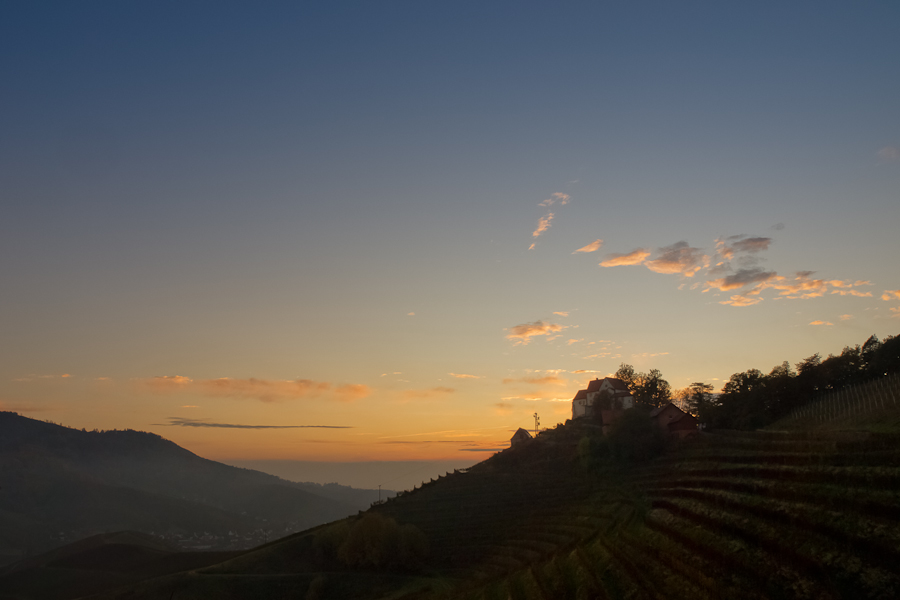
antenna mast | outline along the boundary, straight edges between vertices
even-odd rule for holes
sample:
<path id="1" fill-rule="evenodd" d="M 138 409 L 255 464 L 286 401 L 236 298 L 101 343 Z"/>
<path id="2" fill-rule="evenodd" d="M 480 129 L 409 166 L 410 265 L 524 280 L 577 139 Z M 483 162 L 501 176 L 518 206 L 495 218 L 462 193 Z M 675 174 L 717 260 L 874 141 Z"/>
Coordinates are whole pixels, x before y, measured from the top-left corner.
<path id="1" fill-rule="evenodd" d="M 534 413 L 535 425 L 535 434 L 534 432 L 535 437 L 537 436 L 539 428 L 540 423 L 540 419 L 538 413 L 536 412 Z"/>

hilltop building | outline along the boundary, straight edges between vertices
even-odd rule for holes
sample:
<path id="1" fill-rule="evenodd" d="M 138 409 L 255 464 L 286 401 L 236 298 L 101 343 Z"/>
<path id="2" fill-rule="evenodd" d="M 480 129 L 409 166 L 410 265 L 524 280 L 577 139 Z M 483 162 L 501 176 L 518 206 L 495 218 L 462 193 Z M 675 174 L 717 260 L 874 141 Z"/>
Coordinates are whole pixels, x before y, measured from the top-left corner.
<path id="1" fill-rule="evenodd" d="M 698 420 L 693 416 L 685 412 L 670 402 L 664 406 L 654 409 L 650 414 L 651 418 L 662 430 L 664 434 L 681 439 L 697 433 L 698 429 Z"/>
<path id="2" fill-rule="evenodd" d="M 625 410 L 633 407 L 634 400 L 625 382 L 617 378 L 607 377 L 603 379 L 596 379 L 589 382 L 587 389 L 579 390 L 573 400 L 572 409 L 572 418 L 576 419 L 581 417 L 600 416 L 604 427 L 608 426 L 618 418 Z"/>
<path id="3" fill-rule="evenodd" d="M 516 447 L 516 446 L 533 439 L 533 437 L 531 433 L 523 428 L 520 427 L 513 435 L 510 441 L 510 447 Z"/>

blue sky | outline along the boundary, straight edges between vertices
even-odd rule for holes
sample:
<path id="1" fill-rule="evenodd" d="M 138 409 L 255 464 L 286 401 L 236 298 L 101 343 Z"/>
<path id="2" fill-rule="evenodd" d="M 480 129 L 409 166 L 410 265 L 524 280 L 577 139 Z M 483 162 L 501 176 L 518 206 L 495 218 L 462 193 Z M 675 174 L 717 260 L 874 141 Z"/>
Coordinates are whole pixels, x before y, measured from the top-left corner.
<path id="1" fill-rule="evenodd" d="M 735 371 L 762 369 L 899 332 L 900 106 L 898 6 L 892 3 L 444 3 L 21 3 L 0 7 L 0 202 L 0 333 L 0 407 L 81 427 L 150 429 L 211 458 L 327 460 L 449 459 L 496 447 L 538 410 L 545 426 L 566 418 L 569 400 L 588 378 L 612 373 L 621 362 L 661 370 L 676 388 L 700 379 L 719 386 Z M 177 425 L 186 419 L 209 424 L 339 425 L 349 430 L 243 430 Z M 644 259 L 629 266 L 599 266 L 624 255 Z"/>

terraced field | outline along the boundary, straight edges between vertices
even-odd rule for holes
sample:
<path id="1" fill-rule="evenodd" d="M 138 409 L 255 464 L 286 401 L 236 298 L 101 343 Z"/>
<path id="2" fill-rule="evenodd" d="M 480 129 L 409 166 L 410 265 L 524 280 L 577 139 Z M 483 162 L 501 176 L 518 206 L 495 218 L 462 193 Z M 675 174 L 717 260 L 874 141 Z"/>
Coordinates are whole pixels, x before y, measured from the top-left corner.
<path id="1" fill-rule="evenodd" d="M 343 565 L 321 556 L 320 540 L 332 530 L 362 522 L 366 514 L 285 538 L 218 565 L 145 583 L 105 598 L 377 598 L 497 600 L 544 600 L 560 598 L 900 598 L 900 434 L 869 432 L 724 432 L 704 434 L 640 465 L 616 463 L 607 457 L 585 461 L 585 437 L 599 440 L 597 432 L 581 423 L 546 432 L 522 449 L 505 451 L 465 472 L 453 473 L 369 510 L 423 531 L 431 552 L 419 571 Z"/>
<path id="2" fill-rule="evenodd" d="M 594 526 L 594 532 L 572 540 L 504 576 L 496 576 L 448 597 L 545 599 L 552 598 L 896 598 L 900 592 L 900 437 L 865 433 L 780 434 L 727 432 L 705 436 L 642 468 L 621 472 L 620 485 L 595 491 L 574 510 L 570 503 L 550 523 L 561 523 L 577 515 Z M 514 539 L 506 545 L 519 547 Z M 488 565 L 495 562 L 489 552 Z"/>

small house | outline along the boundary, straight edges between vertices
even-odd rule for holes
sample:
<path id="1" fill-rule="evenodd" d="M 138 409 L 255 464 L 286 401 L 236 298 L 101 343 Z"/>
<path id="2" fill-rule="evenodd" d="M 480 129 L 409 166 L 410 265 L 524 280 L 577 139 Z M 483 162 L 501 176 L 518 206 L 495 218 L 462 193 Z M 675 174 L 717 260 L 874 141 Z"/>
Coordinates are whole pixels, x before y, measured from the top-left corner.
<path id="1" fill-rule="evenodd" d="M 650 414 L 651 418 L 663 432 L 668 436 L 680 439 L 696 434 L 698 430 L 698 420 L 693 416 L 683 411 L 671 402 L 663 406 L 655 409 Z"/>
<path id="2" fill-rule="evenodd" d="M 523 428 L 520 427 L 513 435 L 510 441 L 510 447 L 515 447 L 521 444 L 534 439 L 531 433 Z"/>

